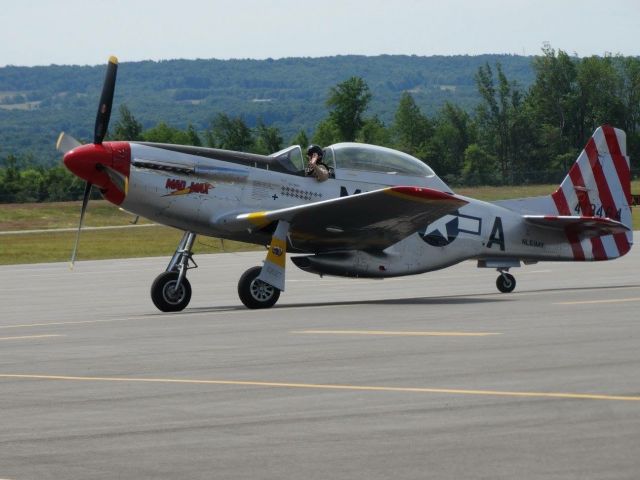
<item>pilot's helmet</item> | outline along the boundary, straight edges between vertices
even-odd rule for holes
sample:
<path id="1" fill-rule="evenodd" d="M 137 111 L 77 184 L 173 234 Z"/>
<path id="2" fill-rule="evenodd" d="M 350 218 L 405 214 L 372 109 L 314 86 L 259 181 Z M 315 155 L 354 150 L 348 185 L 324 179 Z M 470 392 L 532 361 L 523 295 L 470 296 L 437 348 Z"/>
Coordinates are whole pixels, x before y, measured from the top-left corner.
<path id="1" fill-rule="evenodd" d="M 320 146 L 313 144 L 308 147 L 307 152 L 307 156 L 310 157 L 315 153 L 317 153 L 320 159 L 321 158 L 323 157 L 323 150 Z"/>

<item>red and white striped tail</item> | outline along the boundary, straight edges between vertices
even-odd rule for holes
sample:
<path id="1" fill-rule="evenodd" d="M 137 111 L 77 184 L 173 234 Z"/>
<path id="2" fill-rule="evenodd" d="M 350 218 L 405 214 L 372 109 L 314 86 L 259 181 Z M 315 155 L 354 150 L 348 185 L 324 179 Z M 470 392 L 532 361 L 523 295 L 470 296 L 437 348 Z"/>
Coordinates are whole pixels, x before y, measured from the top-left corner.
<path id="1" fill-rule="evenodd" d="M 630 168 L 629 159 L 626 153 L 626 135 L 624 131 L 606 125 L 598 128 L 590 139 L 556 192 L 551 195 L 559 215 L 606 217 L 618 221 L 631 228 L 631 207 Z M 629 251 L 633 242 L 632 230 L 628 232 L 590 238 L 584 238 L 575 233 L 567 232 L 575 260 L 605 260 L 620 257 Z"/>

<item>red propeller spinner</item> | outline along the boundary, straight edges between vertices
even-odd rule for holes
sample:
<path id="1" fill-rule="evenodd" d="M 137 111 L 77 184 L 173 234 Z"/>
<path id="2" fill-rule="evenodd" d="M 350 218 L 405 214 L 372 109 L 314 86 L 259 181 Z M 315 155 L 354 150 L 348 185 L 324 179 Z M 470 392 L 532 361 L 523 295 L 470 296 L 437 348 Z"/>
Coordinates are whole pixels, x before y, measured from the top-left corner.
<path id="1" fill-rule="evenodd" d="M 87 182 L 98 187 L 105 198 L 111 202 L 118 205 L 122 203 L 126 195 L 128 187 L 128 179 L 130 171 L 130 146 L 128 142 L 107 142 L 99 144 L 88 144 L 76 147 L 64 155 L 64 164 L 70 171 Z"/>

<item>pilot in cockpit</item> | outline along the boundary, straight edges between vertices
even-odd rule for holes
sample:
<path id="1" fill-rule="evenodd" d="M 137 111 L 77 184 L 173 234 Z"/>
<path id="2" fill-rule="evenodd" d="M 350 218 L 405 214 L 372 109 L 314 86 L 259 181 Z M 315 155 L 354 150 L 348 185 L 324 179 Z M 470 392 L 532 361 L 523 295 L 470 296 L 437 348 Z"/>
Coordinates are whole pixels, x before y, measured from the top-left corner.
<path id="1" fill-rule="evenodd" d="M 307 150 L 307 155 L 308 163 L 305 169 L 305 176 L 314 176 L 318 182 L 322 182 L 328 179 L 330 174 L 329 167 L 322 161 L 324 153 L 320 146 L 311 144 Z"/>

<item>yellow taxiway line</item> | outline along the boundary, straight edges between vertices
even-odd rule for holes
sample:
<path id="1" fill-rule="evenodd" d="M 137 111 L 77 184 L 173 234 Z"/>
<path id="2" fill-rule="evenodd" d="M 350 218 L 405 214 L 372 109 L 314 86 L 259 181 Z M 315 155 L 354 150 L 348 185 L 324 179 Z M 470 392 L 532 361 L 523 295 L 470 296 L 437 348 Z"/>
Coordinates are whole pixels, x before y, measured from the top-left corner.
<path id="1" fill-rule="evenodd" d="M 0 341 L 16 340 L 27 339 L 40 339 L 42 338 L 61 337 L 66 335 L 51 334 L 47 334 L 49 335 L 40 335 L 20 336 L 0 337 Z"/>
<path id="2" fill-rule="evenodd" d="M 551 392 L 505 391 L 493 390 L 480 390 L 437 388 L 405 387 L 367 386 L 358 385 L 316 384 L 251 381 L 220 380 L 176 379 L 154 378 L 93 377 L 78 376 L 43 375 L 24 374 L 0 374 L 0 379 L 47 380 L 89 382 L 151 383 L 166 384 L 199 385 L 225 385 L 255 387 L 348 391 L 387 392 L 405 393 L 491 396 L 525 398 L 543 398 L 620 401 L 640 402 L 640 396 L 633 396 L 598 394 Z"/>
<path id="3" fill-rule="evenodd" d="M 372 330 L 298 330 L 290 332 L 296 334 L 316 334 L 339 335 L 369 335 L 392 336 L 466 336 L 477 337 L 497 335 L 501 335 L 501 333 L 477 332 L 448 332 L 444 331 L 440 332 L 434 331 L 394 331 Z"/>

